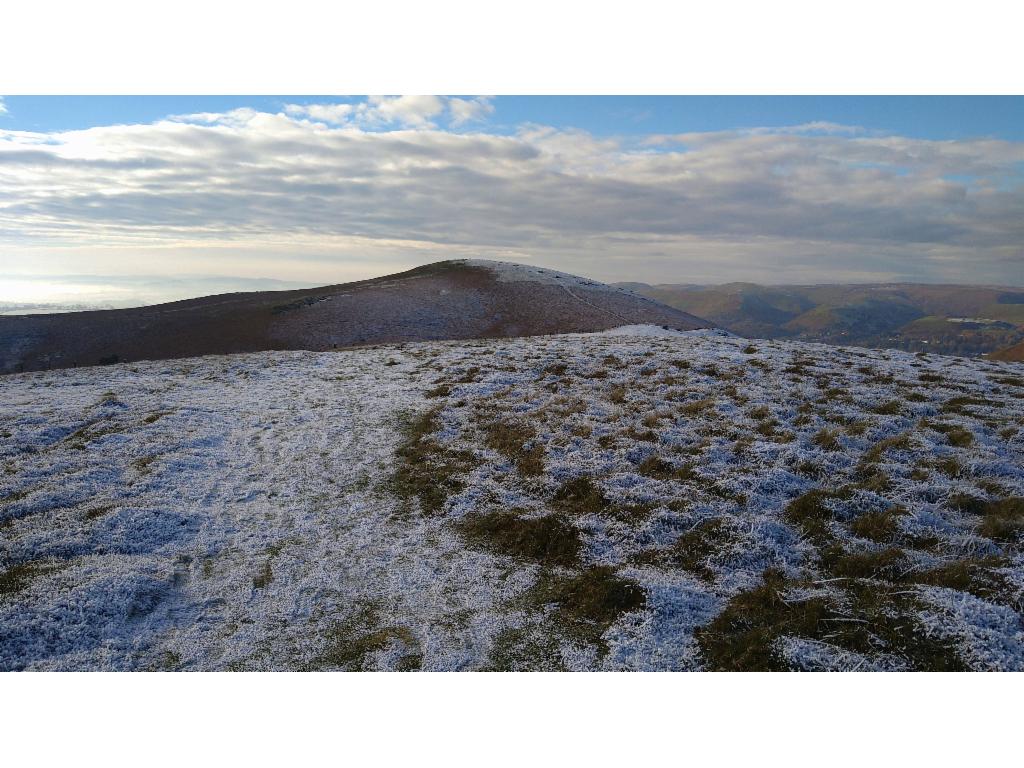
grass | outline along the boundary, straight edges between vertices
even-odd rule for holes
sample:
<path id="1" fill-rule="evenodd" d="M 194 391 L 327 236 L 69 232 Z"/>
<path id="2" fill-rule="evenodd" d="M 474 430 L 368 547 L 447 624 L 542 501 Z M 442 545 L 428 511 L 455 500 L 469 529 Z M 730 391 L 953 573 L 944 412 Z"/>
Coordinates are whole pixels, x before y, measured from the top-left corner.
<path id="1" fill-rule="evenodd" d="M 0 596 L 16 594 L 29 586 L 33 579 L 57 568 L 57 563 L 36 560 L 15 564 L 0 573 Z"/>
<path id="2" fill-rule="evenodd" d="M 894 579 L 906 565 L 906 555 L 900 548 L 890 547 L 880 550 L 870 550 L 850 552 L 837 545 L 831 545 L 823 549 L 819 554 L 819 567 L 834 578 L 859 579 Z"/>
<path id="3" fill-rule="evenodd" d="M 715 403 L 714 399 L 710 398 L 704 398 L 698 400 L 690 401 L 682 404 L 677 408 L 680 414 L 691 417 L 699 415 L 714 407 Z"/>
<path id="4" fill-rule="evenodd" d="M 376 603 L 366 603 L 359 606 L 353 617 L 332 627 L 326 634 L 327 643 L 324 651 L 313 660 L 308 669 L 336 669 L 346 671 L 358 671 L 365 668 L 368 656 L 386 650 L 390 645 L 398 643 L 405 652 L 396 663 L 397 671 L 414 671 L 422 667 L 422 655 L 417 639 L 406 626 L 389 626 L 379 627 L 380 620 Z"/>
<path id="5" fill-rule="evenodd" d="M 467 517 L 457 523 L 457 528 L 470 543 L 484 548 L 498 555 L 535 561 L 543 564 L 569 567 L 578 565 L 583 545 L 579 530 L 561 516 L 552 515 L 536 518 L 522 518 L 518 510 L 496 511 Z"/>
<path id="6" fill-rule="evenodd" d="M 787 670 L 792 667 L 782 652 L 780 641 L 787 636 L 807 639 L 870 657 L 880 652 L 896 655 L 914 670 L 951 671 L 966 669 L 964 662 L 949 644 L 926 633 L 915 618 L 920 606 L 913 595 L 903 588 L 893 589 L 870 579 L 845 580 L 835 594 L 806 597 L 787 597 L 793 587 L 815 587 L 816 583 L 789 579 L 777 570 L 765 571 L 762 584 L 733 596 L 719 616 L 694 633 L 709 668 L 726 671 L 766 671 Z"/>
<path id="7" fill-rule="evenodd" d="M 826 451 L 837 451 L 841 449 L 842 445 L 839 440 L 837 431 L 829 429 L 822 429 L 811 438 L 811 443 L 821 448 Z"/>
<path id="8" fill-rule="evenodd" d="M 532 427 L 524 423 L 513 423 L 502 421 L 496 421 L 484 425 L 484 431 L 487 445 L 500 453 L 513 462 L 521 474 L 531 476 L 543 475 L 544 469 L 544 449 L 542 445 L 534 444 L 528 449 L 525 445 L 536 438 L 536 432 Z"/>
<path id="9" fill-rule="evenodd" d="M 676 469 L 672 464 L 657 456 L 652 455 L 645 458 L 638 466 L 638 472 L 642 475 L 656 479 L 665 480 L 670 479 L 676 475 Z"/>
<path id="10" fill-rule="evenodd" d="M 476 465 L 475 456 L 467 451 L 455 450 L 443 445 L 433 438 L 433 433 L 439 429 L 439 409 L 433 409 L 422 413 L 408 417 L 401 427 L 402 440 L 396 452 L 397 466 L 391 475 L 389 487 L 399 497 L 406 500 L 417 499 L 422 512 L 431 515 L 439 514 L 449 496 L 461 492 L 466 485 L 462 477 Z"/>
<path id="11" fill-rule="evenodd" d="M 973 415 L 969 410 L 970 407 L 991 405 L 988 401 L 979 398 L 968 396 L 958 396 L 947 401 L 942 405 L 941 410 L 944 413 L 962 415 Z"/>
<path id="12" fill-rule="evenodd" d="M 260 589 L 267 587 L 273 581 L 274 577 L 271 560 L 272 559 L 268 558 L 259 572 L 253 578 L 253 588 Z"/>
<path id="13" fill-rule="evenodd" d="M 986 502 L 983 508 L 983 518 L 978 527 L 978 533 L 987 538 L 1005 542 L 1012 542 L 1018 539 L 1024 531 L 1024 497 L 1011 497 L 992 501 Z"/>
<path id="14" fill-rule="evenodd" d="M 619 404 L 623 403 L 626 398 L 626 388 L 622 385 L 616 385 L 611 387 L 608 394 L 608 398 L 612 403 Z"/>
<path id="15" fill-rule="evenodd" d="M 799 528 L 805 535 L 818 542 L 831 541 L 830 523 L 836 515 L 828 506 L 829 502 L 849 499 L 851 494 L 848 490 L 832 491 L 821 489 L 813 489 L 796 498 L 787 505 L 783 515 L 785 520 Z"/>
<path id="16" fill-rule="evenodd" d="M 582 476 L 565 482 L 556 491 L 553 498 L 553 506 L 562 511 L 576 515 L 599 514 L 609 509 L 610 502 L 597 484 L 590 477 Z"/>
<path id="17" fill-rule="evenodd" d="M 449 396 L 451 389 L 451 385 L 447 383 L 442 383 L 426 391 L 425 396 L 429 398 L 437 398 Z"/>
<path id="18" fill-rule="evenodd" d="M 895 538 L 900 531 L 899 520 L 908 513 L 901 507 L 895 506 L 888 509 L 870 511 L 859 516 L 848 525 L 855 536 L 879 543 L 889 542 Z"/>
<path id="19" fill-rule="evenodd" d="M 910 448 L 912 444 L 910 433 L 901 433 L 901 434 L 881 440 L 865 452 L 862 457 L 860 463 L 862 467 L 874 464 L 881 460 L 887 452 L 895 450 L 906 450 Z"/>
<path id="20" fill-rule="evenodd" d="M 102 505 L 100 506 L 94 507 L 86 511 L 83 516 L 86 520 L 94 520 L 106 514 L 115 507 L 112 505 Z"/>
<path id="21" fill-rule="evenodd" d="M 600 656 L 607 652 L 607 646 L 600 638 L 622 614 L 643 609 L 646 605 L 646 594 L 641 586 L 633 580 L 619 576 L 611 566 L 594 566 L 567 576 L 549 576 L 541 579 L 530 591 L 530 599 L 537 605 L 555 604 L 553 620 L 570 638 L 587 645 L 598 645 Z"/>
<path id="22" fill-rule="evenodd" d="M 871 412 L 880 415 L 896 415 L 900 413 L 903 405 L 897 400 L 890 400 L 871 409 Z"/>
<path id="23" fill-rule="evenodd" d="M 637 557 L 637 563 L 644 564 L 669 565 L 681 568 L 709 582 L 713 582 L 716 575 L 712 565 L 715 560 L 719 560 L 732 551 L 737 542 L 737 536 L 732 526 L 724 518 L 712 518 L 704 520 L 680 536 L 668 549 L 658 550 L 647 550 Z"/>

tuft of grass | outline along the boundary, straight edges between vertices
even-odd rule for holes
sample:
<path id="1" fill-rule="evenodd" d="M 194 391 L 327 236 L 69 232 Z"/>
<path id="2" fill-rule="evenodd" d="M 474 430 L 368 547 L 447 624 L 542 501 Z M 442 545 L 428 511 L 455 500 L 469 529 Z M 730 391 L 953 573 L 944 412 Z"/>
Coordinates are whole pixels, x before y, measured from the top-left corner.
<path id="1" fill-rule="evenodd" d="M 897 400 L 890 400 L 871 409 L 872 412 L 879 415 L 895 415 L 901 413 L 901 403 Z"/>
<path id="2" fill-rule="evenodd" d="M 731 525 L 723 518 L 713 518 L 704 520 L 680 536 L 667 550 L 647 550 L 637 557 L 637 561 L 642 564 L 658 564 L 679 567 L 709 582 L 715 581 L 715 573 L 711 565 L 716 561 L 724 558 L 734 547 L 737 541 L 736 533 Z"/>
<path id="3" fill-rule="evenodd" d="M 781 652 L 780 641 L 787 636 L 827 643 L 838 648 L 869 656 L 882 652 L 895 655 L 916 670 L 943 671 L 962 671 L 967 667 L 953 647 L 928 633 L 915 618 L 921 606 L 906 588 L 895 588 L 871 579 L 851 579 L 838 582 L 844 585 L 833 600 L 827 595 L 798 598 L 786 597 L 791 588 L 815 586 L 811 583 L 789 580 L 778 570 L 765 571 L 762 584 L 734 596 L 717 618 L 694 633 L 705 659 L 712 669 L 731 671 L 765 671 L 786 670 L 791 667 Z"/>
<path id="4" fill-rule="evenodd" d="M 666 480 L 676 476 L 676 468 L 669 462 L 655 455 L 652 455 L 645 458 L 638 466 L 638 473 L 655 479 Z"/>
<path id="5" fill-rule="evenodd" d="M 848 500 L 852 494 L 847 490 L 831 491 L 819 488 L 808 491 L 790 502 L 782 515 L 787 522 L 796 526 L 806 535 L 819 543 L 829 541 L 833 538 L 828 525 L 836 516 L 827 504 L 832 501 Z"/>
<path id="6" fill-rule="evenodd" d="M 881 440 L 865 452 L 862 457 L 860 463 L 862 467 L 874 464 L 881 460 L 885 453 L 894 450 L 908 450 L 912 445 L 910 433 L 901 433 L 901 434 Z"/>
<path id="7" fill-rule="evenodd" d="M 335 625 L 326 633 L 327 643 L 323 652 L 313 660 L 307 669 L 336 669 L 346 671 L 361 671 L 365 666 L 367 656 L 384 650 L 397 642 L 405 652 L 398 661 L 396 667 L 397 671 L 415 671 L 422 667 L 422 653 L 418 642 L 411 630 L 403 626 L 391 626 L 377 627 L 379 619 L 376 607 L 371 604 L 362 606 L 351 619 Z"/>
<path id="8" fill-rule="evenodd" d="M 974 442 L 974 437 L 972 432 L 965 428 L 959 425 L 942 423 L 928 422 L 927 426 L 935 431 L 945 435 L 950 445 L 957 447 L 970 447 Z"/>
<path id="9" fill-rule="evenodd" d="M 735 595 L 720 614 L 709 624 L 696 630 L 695 637 L 705 658 L 712 669 L 720 671 L 781 671 L 790 668 L 776 648 L 777 642 L 783 635 L 812 636 L 820 632 L 819 628 L 832 613 L 825 598 L 816 598 L 789 603 L 782 597 L 788 581 L 781 572 L 770 570 L 764 573 L 762 585 Z"/>
<path id="10" fill-rule="evenodd" d="M 559 362 L 551 364 L 544 368 L 542 372 L 543 375 L 552 375 L 558 377 L 560 377 L 564 375 L 568 369 L 567 364 Z"/>
<path id="11" fill-rule="evenodd" d="M 685 416 L 695 416 L 703 413 L 713 407 L 715 403 L 714 399 L 710 398 L 698 399 L 700 400 L 691 401 L 681 404 L 678 408 L 679 413 Z"/>
<path id="12" fill-rule="evenodd" d="M 115 507 L 113 505 L 102 505 L 89 509 L 84 513 L 83 517 L 88 520 L 94 520 L 106 514 Z"/>
<path id="13" fill-rule="evenodd" d="M 456 451 L 439 443 L 432 435 L 440 426 L 438 416 L 440 409 L 436 408 L 408 418 L 401 430 L 403 439 L 396 452 L 397 465 L 390 478 L 389 487 L 396 495 L 405 500 L 417 499 L 422 512 L 432 515 L 440 513 L 448 496 L 461 492 L 466 487 L 462 477 L 476 465 L 476 458 L 467 451 Z"/>
<path id="14" fill-rule="evenodd" d="M 536 561 L 543 564 L 569 567 L 579 565 L 582 542 L 579 530 L 560 516 L 552 515 L 536 518 L 522 518 L 517 510 L 497 511 L 466 517 L 457 524 L 458 530 L 472 543 L 500 555 Z"/>
<path id="15" fill-rule="evenodd" d="M 1024 497 L 1011 497 L 988 502 L 985 506 L 983 519 L 978 528 L 979 534 L 991 539 L 1007 542 L 1013 542 L 1024 533 Z"/>
<path id="16" fill-rule="evenodd" d="M 608 394 L 608 398 L 612 403 L 619 404 L 623 403 L 625 401 L 626 393 L 626 388 L 622 385 L 616 385 L 611 387 Z"/>
<path id="17" fill-rule="evenodd" d="M 583 644 L 598 646 L 600 656 L 607 652 L 607 647 L 601 637 L 622 614 L 643 609 L 646 605 L 646 594 L 641 586 L 633 580 L 619 576 L 612 567 L 601 565 L 566 576 L 542 578 L 530 591 L 530 599 L 537 605 L 555 604 L 553 620 L 571 638 Z"/>
<path id="18" fill-rule="evenodd" d="M 556 491 L 553 498 L 553 504 L 556 508 L 568 513 L 577 515 L 598 514 L 609 509 L 610 503 L 599 486 L 590 477 L 582 476 L 565 482 Z"/>
<path id="19" fill-rule="evenodd" d="M 441 383 L 427 391 L 424 395 L 429 398 L 448 397 L 451 391 L 451 385 L 447 383 Z"/>
<path id="20" fill-rule="evenodd" d="M 907 574 L 905 580 L 915 584 L 937 586 L 972 594 L 984 600 L 1005 600 L 1011 591 L 1004 576 L 996 571 L 1009 565 L 1009 560 L 1003 556 L 992 555 L 983 557 L 960 559 L 928 569 Z"/>
<path id="21" fill-rule="evenodd" d="M 274 576 L 272 568 L 271 559 L 268 558 L 259 572 L 253 578 L 253 587 L 257 589 L 262 589 L 272 583 Z"/>
<path id="22" fill-rule="evenodd" d="M 525 446 L 537 437 L 533 427 L 523 423 L 516 424 L 497 420 L 484 426 L 487 445 L 505 456 L 514 463 L 518 471 L 523 475 L 536 476 L 544 473 L 544 449 L 542 445 L 534 444 L 529 449 Z"/>
<path id="23" fill-rule="evenodd" d="M 831 576 L 837 578 L 866 579 L 895 579 L 906 564 L 906 555 L 901 549 L 894 547 L 878 550 L 849 552 L 836 545 L 831 545 L 820 552 L 819 566 Z"/>
<path id="24" fill-rule="evenodd" d="M 968 408 L 975 406 L 982 406 L 991 405 L 988 401 L 969 396 L 958 396 L 947 401 L 942 405 L 941 410 L 944 413 L 964 415 L 973 415 Z"/>
<path id="25" fill-rule="evenodd" d="M 28 587 L 34 578 L 57 569 L 57 563 L 39 560 L 34 560 L 15 564 L 0 573 L 0 595 L 9 595 L 17 593 Z"/>
<path id="26" fill-rule="evenodd" d="M 949 456 L 934 460 L 933 465 L 936 469 L 950 477 L 959 477 L 965 473 L 966 468 L 957 456 Z"/>
<path id="27" fill-rule="evenodd" d="M 919 375 L 919 380 L 923 382 L 929 383 L 933 383 L 940 382 L 944 380 L 941 375 L 927 372 Z"/>
<path id="28" fill-rule="evenodd" d="M 812 444 L 816 445 L 826 451 L 836 451 L 840 450 L 842 446 L 838 438 L 838 431 L 829 429 L 822 429 L 814 435 L 811 439 Z"/>
<path id="29" fill-rule="evenodd" d="M 899 519 L 908 513 L 903 507 L 895 506 L 884 510 L 874 510 L 861 515 L 850 523 L 850 530 L 855 536 L 880 543 L 888 542 L 894 539 L 900 531 Z"/>
<path id="30" fill-rule="evenodd" d="M 749 344 L 743 348 L 742 353 L 747 355 L 754 354 L 758 351 L 757 347 L 751 344 Z"/>

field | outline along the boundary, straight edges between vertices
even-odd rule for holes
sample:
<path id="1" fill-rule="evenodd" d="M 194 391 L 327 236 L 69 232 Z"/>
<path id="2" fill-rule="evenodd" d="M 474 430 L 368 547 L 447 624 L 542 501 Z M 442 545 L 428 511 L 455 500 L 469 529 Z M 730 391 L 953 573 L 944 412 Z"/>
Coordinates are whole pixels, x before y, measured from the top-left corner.
<path id="1" fill-rule="evenodd" d="M 334 352 L 266 352 L 18 374 L 0 380 L 0 669 L 372 670 L 1024 669 L 1024 364 L 777 341 L 750 341 L 714 331 L 675 332 L 639 325 L 604 333 L 476 341 L 412 343 Z"/>

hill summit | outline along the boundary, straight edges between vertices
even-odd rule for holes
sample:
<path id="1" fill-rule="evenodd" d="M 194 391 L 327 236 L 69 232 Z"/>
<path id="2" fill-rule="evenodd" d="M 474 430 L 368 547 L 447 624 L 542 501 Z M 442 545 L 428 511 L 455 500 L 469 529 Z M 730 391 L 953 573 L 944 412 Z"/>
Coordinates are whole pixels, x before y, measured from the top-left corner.
<path id="1" fill-rule="evenodd" d="M 309 289 L 225 294 L 130 309 L 0 317 L 0 373 L 122 362 L 274 350 L 323 350 L 382 343 L 525 336 L 598 331 L 629 324 L 653 324 L 683 330 L 712 326 L 708 322 L 627 289 L 544 268 L 506 262 L 475 260 L 454 260 L 439 262 L 381 278 Z"/>

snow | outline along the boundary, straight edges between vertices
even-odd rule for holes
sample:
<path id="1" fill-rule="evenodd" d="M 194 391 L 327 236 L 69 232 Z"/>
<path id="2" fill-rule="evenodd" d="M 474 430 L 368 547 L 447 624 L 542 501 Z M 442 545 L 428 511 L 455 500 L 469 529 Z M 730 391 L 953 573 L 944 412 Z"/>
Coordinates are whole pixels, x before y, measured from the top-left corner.
<path id="1" fill-rule="evenodd" d="M 649 510 L 633 520 L 595 514 L 578 519 L 589 563 L 611 565 L 645 589 L 646 608 L 622 615 L 604 635 L 607 653 L 563 643 L 563 665 L 573 669 L 702 669 L 705 665 L 693 631 L 712 620 L 735 593 L 757 585 L 766 567 L 797 575 L 813 555 L 812 546 L 781 517 L 786 503 L 807 490 L 850 482 L 865 451 L 887 437 L 910 433 L 910 447 L 885 452 L 876 463 L 893 481 L 886 492 L 863 491 L 836 507 L 835 533 L 849 547 L 877 547 L 846 532 L 845 524 L 865 510 L 898 504 L 907 509 L 900 530 L 938 537 L 939 547 L 912 555 L 921 562 L 1014 549 L 978 536 L 970 518 L 949 504 L 955 494 L 1024 496 L 1024 435 L 1020 389 L 995 379 L 1024 376 L 1024 365 L 784 342 L 750 341 L 714 331 L 678 332 L 651 326 L 629 326 L 602 333 L 466 342 L 429 342 L 333 352 L 270 352 L 12 375 L 0 379 L 0 571 L 27 563 L 38 567 L 23 588 L 0 594 L 0 669 L 300 669 L 323 657 L 335 629 L 372 611 L 378 627 L 401 628 L 428 670 L 485 669 L 498 634 L 524 620 L 516 602 L 536 581 L 542 568 L 468 546 L 450 522 L 495 507 L 543 515 L 558 484 L 583 474 L 596 477 L 613 505 Z M 474 453 L 480 462 L 438 517 L 417 514 L 388 490 L 402 414 L 442 407 L 438 441 Z M 920 587 L 923 625 L 962 648 L 964 658 L 977 669 L 1024 669 L 1021 609 L 938 587 Z M 731 546 L 708 557 L 711 582 L 683 570 L 641 564 L 642 552 L 665 546 L 708 519 L 722 519 L 734 533 Z M 480 408 L 534 427 L 544 452 L 545 475 L 524 479 L 479 436 Z M 786 637 L 779 649 L 800 669 L 901 668 L 896 657 L 863 657 L 812 639 Z M 696 465 L 687 482 L 645 476 L 637 466 L 650 455 Z M 365 654 L 365 668 L 394 668 L 410 649 L 394 638 Z M 959 448 L 926 424 L 939 421 L 967 428 L 974 443 Z M 765 408 L 789 442 L 758 432 L 758 408 Z M 824 428 L 837 430 L 841 450 L 827 451 L 811 439 Z M 985 403 L 943 413 L 943 403 L 967 395 Z M 963 471 L 949 475 L 927 463 L 954 456 Z M 445 398 L 426 396 L 441 381 L 460 381 Z M 1020 557 L 1006 570 L 1009 583 L 1024 584 Z M 895 398 L 902 404 L 896 414 L 875 414 L 872 409 Z M 920 384 L 925 373 L 943 377 L 937 383 Z M 608 399 L 615 386 L 623 387 L 621 402 Z M 844 428 L 864 420 L 861 433 Z M 500 267 L 509 280 L 521 272 Z M 785 373 L 801 360 L 802 373 Z"/>

